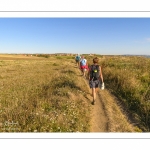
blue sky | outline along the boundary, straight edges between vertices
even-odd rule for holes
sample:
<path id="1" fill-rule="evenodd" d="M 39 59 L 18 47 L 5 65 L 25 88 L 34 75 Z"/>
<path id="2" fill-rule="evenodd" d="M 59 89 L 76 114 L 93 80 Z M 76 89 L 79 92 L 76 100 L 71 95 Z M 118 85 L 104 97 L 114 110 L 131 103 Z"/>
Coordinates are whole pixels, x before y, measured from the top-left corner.
<path id="1" fill-rule="evenodd" d="M 150 18 L 0 18 L 0 53 L 81 53 L 79 54 L 91 53 L 111 55 L 126 54 L 143 54 L 150 55 Z"/>

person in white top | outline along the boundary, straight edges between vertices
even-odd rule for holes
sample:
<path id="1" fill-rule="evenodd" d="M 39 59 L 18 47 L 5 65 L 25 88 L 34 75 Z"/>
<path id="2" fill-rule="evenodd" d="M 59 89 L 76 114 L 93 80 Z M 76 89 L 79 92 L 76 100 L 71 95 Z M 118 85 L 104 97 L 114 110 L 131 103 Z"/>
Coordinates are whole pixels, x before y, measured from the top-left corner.
<path id="1" fill-rule="evenodd" d="M 83 57 L 85 56 L 82 56 L 80 62 L 80 68 L 82 72 L 84 77 L 86 77 L 86 72 L 88 69 L 88 65 L 87 60 Z"/>

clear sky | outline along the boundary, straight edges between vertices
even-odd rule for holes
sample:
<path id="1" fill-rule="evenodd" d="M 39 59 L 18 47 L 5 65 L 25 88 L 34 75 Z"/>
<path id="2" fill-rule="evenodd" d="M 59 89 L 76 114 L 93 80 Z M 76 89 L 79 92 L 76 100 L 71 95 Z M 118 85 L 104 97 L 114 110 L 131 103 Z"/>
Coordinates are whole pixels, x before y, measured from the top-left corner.
<path id="1" fill-rule="evenodd" d="M 81 53 L 79 54 L 91 53 L 111 55 L 126 54 L 137 54 L 150 55 L 150 18 L 0 18 L 0 53 Z"/>

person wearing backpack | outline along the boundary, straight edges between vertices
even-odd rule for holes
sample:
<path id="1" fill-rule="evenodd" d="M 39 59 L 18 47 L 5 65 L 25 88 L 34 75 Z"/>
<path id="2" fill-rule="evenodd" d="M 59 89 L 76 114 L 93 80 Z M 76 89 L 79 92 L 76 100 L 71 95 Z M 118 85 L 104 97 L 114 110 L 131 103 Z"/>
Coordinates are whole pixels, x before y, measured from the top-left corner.
<path id="1" fill-rule="evenodd" d="M 100 79 L 103 84 L 103 78 L 101 66 L 98 65 L 98 62 L 99 60 L 96 56 L 93 60 L 93 64 L 89 67 L 88 75 L 89 81 L 89 85 L 92 90 L 92 94 L 93 98 L 92 104 L 94 105 L 96 100 L 96 93 L 98 89 L 100 83 Z"/>
<path id="2" fill-rule="evenodd" d="M 86 73 L 87 69 L 88 71 L 88 66 L 87 61 L 84 57 L 83 55 L 80 61 L 80 68 L 82 72 L 84 77 L 85 77 Z"/>
<path id="3" fill-rule="evenodd" d="M 78 53 L 75 57 L 75 60 L 78 67 L 80 67 L 80 63 L 81 57 Z"/>

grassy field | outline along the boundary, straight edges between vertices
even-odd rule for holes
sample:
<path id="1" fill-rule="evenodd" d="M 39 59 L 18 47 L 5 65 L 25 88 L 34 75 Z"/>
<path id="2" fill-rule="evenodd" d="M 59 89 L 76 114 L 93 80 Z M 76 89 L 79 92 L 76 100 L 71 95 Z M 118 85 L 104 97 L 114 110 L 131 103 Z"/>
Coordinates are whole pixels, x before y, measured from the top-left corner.
<path id="1" fill-rule="evenodd" d="M 91 106 L 86 97 L 89 93 L 89 88 L 86 82 L 86 80 L 81 77 L 81 72 L 76 67 L 74 59 L 74 56 L 54 56 L 46 57 L 48 56 L 41 57 L 17 55 L 0 55 L 0 128 L 0 132 L 90 132 L 90 120 Z M 119 98 L 127 112 L 129 112 L 136 123 L 135 126 L 137 126 L 143 131 L 150 131 L 150 58 L 138 57 L 108 56 L 102 56 L 98 55 L 102 68 L 106 89 L 108 89 Z M 88 61 L 89 65 L 92 64 L 93 57 L 84 55 Z M 111 116 L 113 114 L 107 113 Z"/>
<path id="2" fill-rule="evenodd" d="M 46 58 L 32 57 L 32 58 L 20 56 L 8 57 L 1 56 L 0 67 L 0 128 L 0 132 L 85 132 L 89 131 L 89 112 L 90 107 L 85 98 L 87 87 L 81 84 L 83 79 L 80 75 L 79 70 L 75 66 L 74 60 L 72 60 L 72 57 L 54 57 Z"/>
<path id="3" fill-rule="evenodd" d="M 103 72 L 104 79 L 106 88 L 108 89 L 119 98 L 123 105 L 123 106 L 127 112 L 131 114 L 132 117 L 136 123 L 136 125 L 144 131 L 149 132 L 150 130 L 150 60 L 149 58 L 130 56 L 97 56 L 100 58 L 100 62 Z M 89 64 L 92 64 L 92 57 L 87 56 L 86 58 L 89 60 Z"/>

